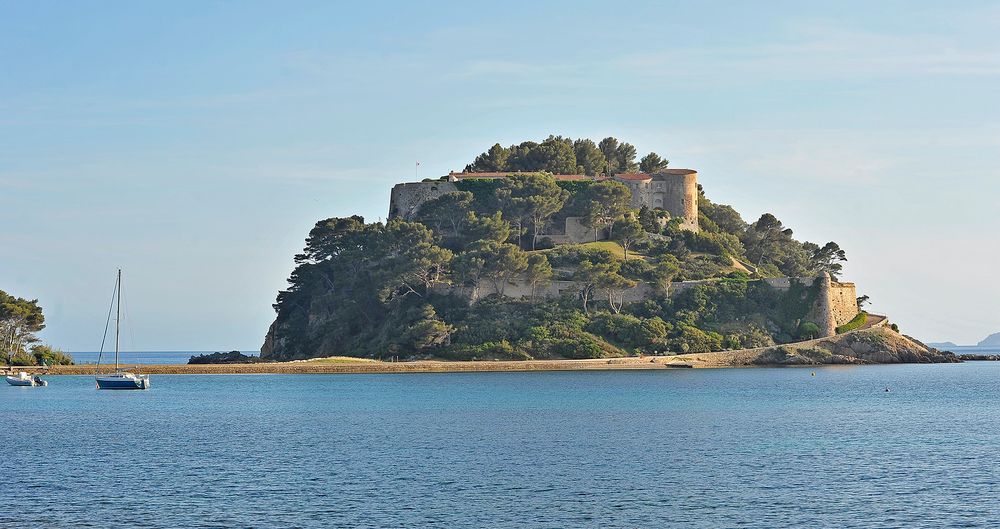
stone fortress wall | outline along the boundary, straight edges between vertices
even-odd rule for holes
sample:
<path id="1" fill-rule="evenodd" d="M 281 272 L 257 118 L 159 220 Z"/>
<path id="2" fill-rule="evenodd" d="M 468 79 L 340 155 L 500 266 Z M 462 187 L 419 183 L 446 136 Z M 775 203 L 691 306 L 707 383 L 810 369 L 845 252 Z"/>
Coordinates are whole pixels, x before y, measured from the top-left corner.
<path id="1" fill-rule="evenodd" d="M 860 310 L 857 304 L 856 287 L 854 283 L 833 281 L 827 273 L 815 278 L 768 278 L 762 280 L 775 288 L 781 290 L 789 290 L 793 279 L 807 286 L 813 286 L 816 281 L 820 282 L 819 298 L 806 318 L 820 325 L 822 336 L 831 336 L 835 334 L 836 327 L 846 324 L 856 316 Z"/>
<path id="2" fill-rule="evenodd" d="M 697 171 L 687 169 L 666 169 L 653 174 L 635 173 L 615 175 L 612 179 L 626 185 L 632 193 L 631 206 L 636 209 L 646 206 L 652 209 L 661 209 L 669 212 L 671 216 L 683 218 L 682 228 L 698 231 L 698 209 Z M 399 218 L 412 221 L 422 203 L 447 193 L 459 191 L 454 182 L 462 179 L 491 178 L 503 178 L 506 173 L 451 173 L 447 179 L 424 182 L 401 183 L 392 187 L 388 219 Z M 563 234 L 556 233 L 547 235 L 567 235 L 566 241 L 553 238 L 555 242 L 589 242 L 594 240 L 593 230 L 580 228 L 579 219 L 567 221 Z M 598 181 L 606 178 L 581 175 L 554 175 L 557 179 L 573 181 L 587 180 Z"/>
<path id="3" fill-rule="evenodd" d="M 390 203 L 388 219 L 400 218 L 404 220 L 412 220 L 418 211 L 421 204 L 425 202 L 451 192 L 457 192 L 458 188 L 453 182 L 445 181 L 434 181 L 430 182 L 397 183 L 392 189 L 390 195 Z"/>
<path id="4" fill-rule="evenodd" d="M 805 319 L 819 324 L 822 337 L 836 335 L 836 327 L 851 321 L 859 312 L 854 283 L 833 282 L 828 274 L 817 277 L 783 278 L 767 278 L 761 280 L 777 290 L 789 290 L 793 280 L 805 286 L 811 286 L 820 281 L 820 289 L 817 300 Z M 440 293 L 453 293 L 464 297 L 473 303 L 495 292 L 492 282 L 482 280 L 476 288 L 462 287 L 440 284 L 433 288 Z M 564 295 L 576 295 L 580 287 L 576 281 L 552 281 L 547 284 L 537 286 L 533 295 L 538 299 L 558 298 Z M 621 300 L 627 303 L 639 302 L 654 296 L 656 292 L 652 285 L 640 282 L 635 287 L 622 291 Z M 532 295 L 531 285 L 524 281 L 515 281 L 504 286 L 504 297 L 516 299 L 530 299 Z M 706 281 L 685 281 L 672 283 L 668 295 L 674 296 Z M 606 300 L 607 292 L 596 292 L 595 300 Z"/>

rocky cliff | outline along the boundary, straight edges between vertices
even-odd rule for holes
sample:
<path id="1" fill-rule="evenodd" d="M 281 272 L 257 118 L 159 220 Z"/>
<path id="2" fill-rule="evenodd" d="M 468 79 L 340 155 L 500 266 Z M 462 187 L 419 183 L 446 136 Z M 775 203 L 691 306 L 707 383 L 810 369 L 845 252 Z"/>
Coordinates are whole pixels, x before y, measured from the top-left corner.
<path id="1" fill-rule="evenodd" d="M 751 363 L 758 365 L 855 364 L 922 363 L 949 363 L 962 361 L 951 352 L 944 352 L 929 346 L 911 337 L 898 333 L 887 327 L 881 326 L 823 339 L 803 345 L 791 345 L 775 347 L 762 352 Z"/>
<path id="2" fill-rule="evenodd" d="M 880 323 L 873 327 L 835 336 L 791 344 L 753 349 L 681 355 L 671 357 L 698 367 L 819 365 L 828 364 L 879 364 L 902 363 L 947 363 L 962 362 L 954 353 L 940 351 L 913 338 L 899 333 Z"/>

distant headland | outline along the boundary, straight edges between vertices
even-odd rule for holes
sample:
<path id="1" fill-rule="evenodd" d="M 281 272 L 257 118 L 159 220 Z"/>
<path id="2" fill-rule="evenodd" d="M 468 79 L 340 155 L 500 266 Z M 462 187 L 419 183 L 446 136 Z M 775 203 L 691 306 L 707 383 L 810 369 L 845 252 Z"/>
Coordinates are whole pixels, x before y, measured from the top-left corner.
<path id="1" fill-rule="evenodd" d="M 772 213 L 747 223 L 732 207 L 710 201 L 694 169 L 676 169 L 654 152 L 636 162 L 636 148 L 612 137 L 597 141 L 551 136 L 542 141 L 490 147 L 463 170 L 432 179 L 398 184 L 391 189 L 387 223 L 367 223 L 359 216 L 324 218 L 311 230 L 285 290 L 279 292 L 274 307 L 277 313 L 260 351 L 263 362 L 339 356 L 365 359 L 530 361 L 722 354 L 730 365 L 950 361 L 955 359 L 904 335 L 883 316 L 867 315 L 854 284 L 838 280 L 847 254 L 835 243 L 800 242 Z"/>

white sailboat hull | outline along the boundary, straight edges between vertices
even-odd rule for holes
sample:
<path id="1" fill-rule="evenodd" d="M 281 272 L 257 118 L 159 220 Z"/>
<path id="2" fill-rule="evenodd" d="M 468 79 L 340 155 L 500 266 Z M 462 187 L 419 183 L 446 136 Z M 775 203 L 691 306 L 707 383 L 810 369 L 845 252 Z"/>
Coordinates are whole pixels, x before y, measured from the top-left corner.
<path id="1" fill-rule="evenodd" d="M 138 375 L 127 372 L 120 372 L 103 375 L 98 375 L 96 378 L 97 389 L 120 390 L 128 390 L 149 389 L 150 385 L 150 380 L 148 375 Z"/>

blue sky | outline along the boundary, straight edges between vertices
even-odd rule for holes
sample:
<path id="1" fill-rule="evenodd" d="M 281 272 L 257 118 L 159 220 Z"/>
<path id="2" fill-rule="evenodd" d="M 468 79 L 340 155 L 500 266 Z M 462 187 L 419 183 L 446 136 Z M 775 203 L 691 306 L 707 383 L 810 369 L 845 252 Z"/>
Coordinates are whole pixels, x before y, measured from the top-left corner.
<path id="1" fill-rule="evenodd" d="M 987 2 L 647 2 L 359 3 L 311 2 L 0 2 L 0 289 L 42 301 L 49 326 L 41 337 L 68 350 L 97 349 L 117 266 L 124 268 L 131 330 L 124 347 L 145 350 L 257 349 L 273 316 L 271 306 L 311 225 L 320 218 L 360 214 L 373 221 L 385 216 L 390 185 L 411 178 L 418 159 L 421 178 L 457 170 L 494 142 L 508 144 L 555 134 L 598 139 L 612 135 L 669 158 L 672 166 L 696 168 L 710 198 L 736 207 L 749 220 L 772 211 L 801 238 L 821 243 L 835 239 L 849 254 L 846 275 L 906 332 L 923 339 L 974 342 L 1000 329 L 1000 283 L 996 283 L 1000 146 L 1000 6 Z"/>

